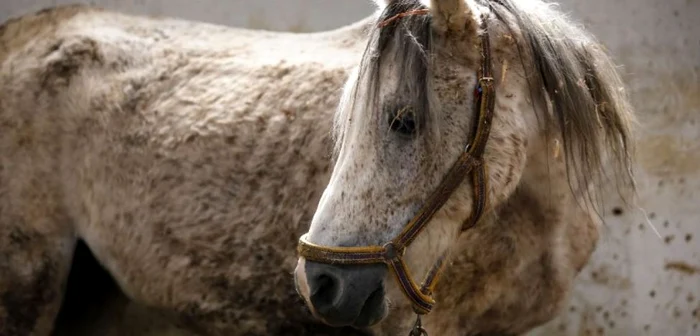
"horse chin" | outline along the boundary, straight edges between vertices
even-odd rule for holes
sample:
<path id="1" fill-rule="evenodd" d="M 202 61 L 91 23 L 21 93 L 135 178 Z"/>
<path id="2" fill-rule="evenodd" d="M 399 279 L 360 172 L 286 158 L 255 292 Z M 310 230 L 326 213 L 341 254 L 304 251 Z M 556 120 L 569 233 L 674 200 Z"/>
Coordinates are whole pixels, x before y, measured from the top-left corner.
<path id="1" fill-rule="evenodd" d="M 331 327 L 338 328 L 351 328 L 356 330 L 365 335 L 376 335 L 376 331 L 373 331 L 388 317 L 388 300 L 384 297 L 384 301 L 380 308 L 382 311 L 380 316 L 371 316 L 375 314 L 365 312 L 364 309 L 352 323 L 335 323 L 326 319 L 318 313 L 313 307 L 314 306 L 307 303 L 307 306 L 313 317 L 322 323 Z"/>

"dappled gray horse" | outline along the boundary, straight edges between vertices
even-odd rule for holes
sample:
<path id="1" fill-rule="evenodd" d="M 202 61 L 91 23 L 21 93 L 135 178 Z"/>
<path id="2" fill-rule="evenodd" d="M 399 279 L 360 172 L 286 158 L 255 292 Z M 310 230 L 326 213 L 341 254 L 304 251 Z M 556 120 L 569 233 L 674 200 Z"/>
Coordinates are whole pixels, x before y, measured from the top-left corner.
<path id="1" fill-rule="evenodd" d="M 622 188 L 630 185 L 628 135 L 632 117 L 617 73 L 599 44 L 557 12 L 539 2 L 442 0 L 424 4 L 417 1 L 379 1 L 376 15 L 337 30 L 307 35 L 243 30 L 186 21 L 125 15 L 83 6 L 53 8 L 6 22 L 0 28 L 0 335 L 48 335 L 61 303 L 76 241 L 82 240 L 130 300 L 173 317 L 178 326 L 203 334 L 330 334 L 311 321 L 303 302 L 320 321 L 383 335 L 403 335 L 410 330 L 416 315 L 384 264 L 340 266 L 296 259 L 298 237 L 322 246 L 373 246 L 390 240 L 402 230 L 466 147 L 475 121 L 477 70 L 482 63 L 482 27 L 487 27 L 494 94 L 492 121 L 483 152 L 483 179 L 465 179 L 402 256 L 416 282 L 442 256 L 447 256 L 441 281 L 435 288 L 435 308 L 422 320 L 425 328 L 436 335 L 519 334 L 553 318 L 560 311 L 577 272 L 584 266 L 597 241 L 599 221 L 595 214 L 595 190 L 604 163 L 610 158 Z M 458 227 L 473 213 L 472 204 L 484 204 L 483 215 L 460 236 Z M 484 185 L 485 200 L 475 199 L 472 185 Z"/>

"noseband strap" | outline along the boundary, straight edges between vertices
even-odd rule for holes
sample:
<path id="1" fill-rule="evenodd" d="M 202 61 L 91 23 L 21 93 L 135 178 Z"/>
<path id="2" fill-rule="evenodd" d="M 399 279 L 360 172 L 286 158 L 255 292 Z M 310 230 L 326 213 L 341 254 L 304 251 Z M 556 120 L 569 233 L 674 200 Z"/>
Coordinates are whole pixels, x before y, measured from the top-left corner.
<path id="1" fill-rule="evenodd" d="M 428 272 L 419 287 L 411 276 L 403 257 L 406 249 L 423 230 L 434 216 L 442 207 L 470 173 L 474 192 L 472 212 L 469 218 L 462 225 L 462 232 L 474 226 L 483 213 L 486 206 L 487 195 L 485 166 L 483 156 L 487 140 L 490 132 L 495 100 L 495 90 L 493 82 L 489 40 L 485 18 L 481 23 L 482 32 L 480 36 L 481 52 L 481 67 L 478 72 L 479 77 L 475 90 L 475 112 L 477 118 L 470 136 L 470 142 L 439 185 L 416 215 L 406 224 L 403 230 L 397 237 L 381 246 L 343 247 L 334 247 L 317 245 L 308 241 L 306 235 L 299 238 L 298 253 L 307 260 L 330 264 L 368 264 L 385 263 L 391 268 L 406 297 L 411 301 L 415 312 L 419 315 L 428 314 L 434 306 L 433 291 L 447 258 L 447 252 L 441 255 Z"/>

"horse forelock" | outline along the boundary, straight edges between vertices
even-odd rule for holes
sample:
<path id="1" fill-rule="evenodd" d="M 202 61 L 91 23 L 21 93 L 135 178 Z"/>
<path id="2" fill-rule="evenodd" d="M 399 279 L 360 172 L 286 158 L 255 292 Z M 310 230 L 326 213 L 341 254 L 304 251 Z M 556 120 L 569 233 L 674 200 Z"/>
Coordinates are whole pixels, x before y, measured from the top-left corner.
<path id="1" fill-rule="evenodd" d="M 333 133 L 335 142 L 334 156 L 336 158 L 342 146 L 344 137 L 351 128 L 360 125 L 366 125 L 369 117 L 380 118 L 384 110 L 379 104 L 379 89 L 388 80 L 380 75 L 380 69 L 383 62 L 391 62 L 398 67 L 397 78 L 391 79 L 400 85 L 396 88 L 404 102 L 410 104 L 413 108 L 416 125 L 418 132 L 428 130 L 433 109 L 430 108 L 429 85 L 429 65 L 432 40 L 431 31 L 431 18 L 429 14 L 407 15 L 398 20 L 387 21 L 397 15 L 427 8 L 420 0 L 397 0 L 383 7 L 369 33 L 369 39 L 358 68 L 347 83 L 335 117 Z"/>

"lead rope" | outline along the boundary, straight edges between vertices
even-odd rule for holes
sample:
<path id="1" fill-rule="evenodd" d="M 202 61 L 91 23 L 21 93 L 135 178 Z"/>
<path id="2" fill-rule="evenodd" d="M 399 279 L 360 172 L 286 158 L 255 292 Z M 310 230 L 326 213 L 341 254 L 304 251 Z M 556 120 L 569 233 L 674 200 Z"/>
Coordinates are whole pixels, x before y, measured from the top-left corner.
<path id="1" fill-rule="evenodd" d="M 417 314 L 417 317 L 413 327 L 408 336 L 429 336 L 427 331 L 422 327 L 421 316 L 422 315 Z"/>

